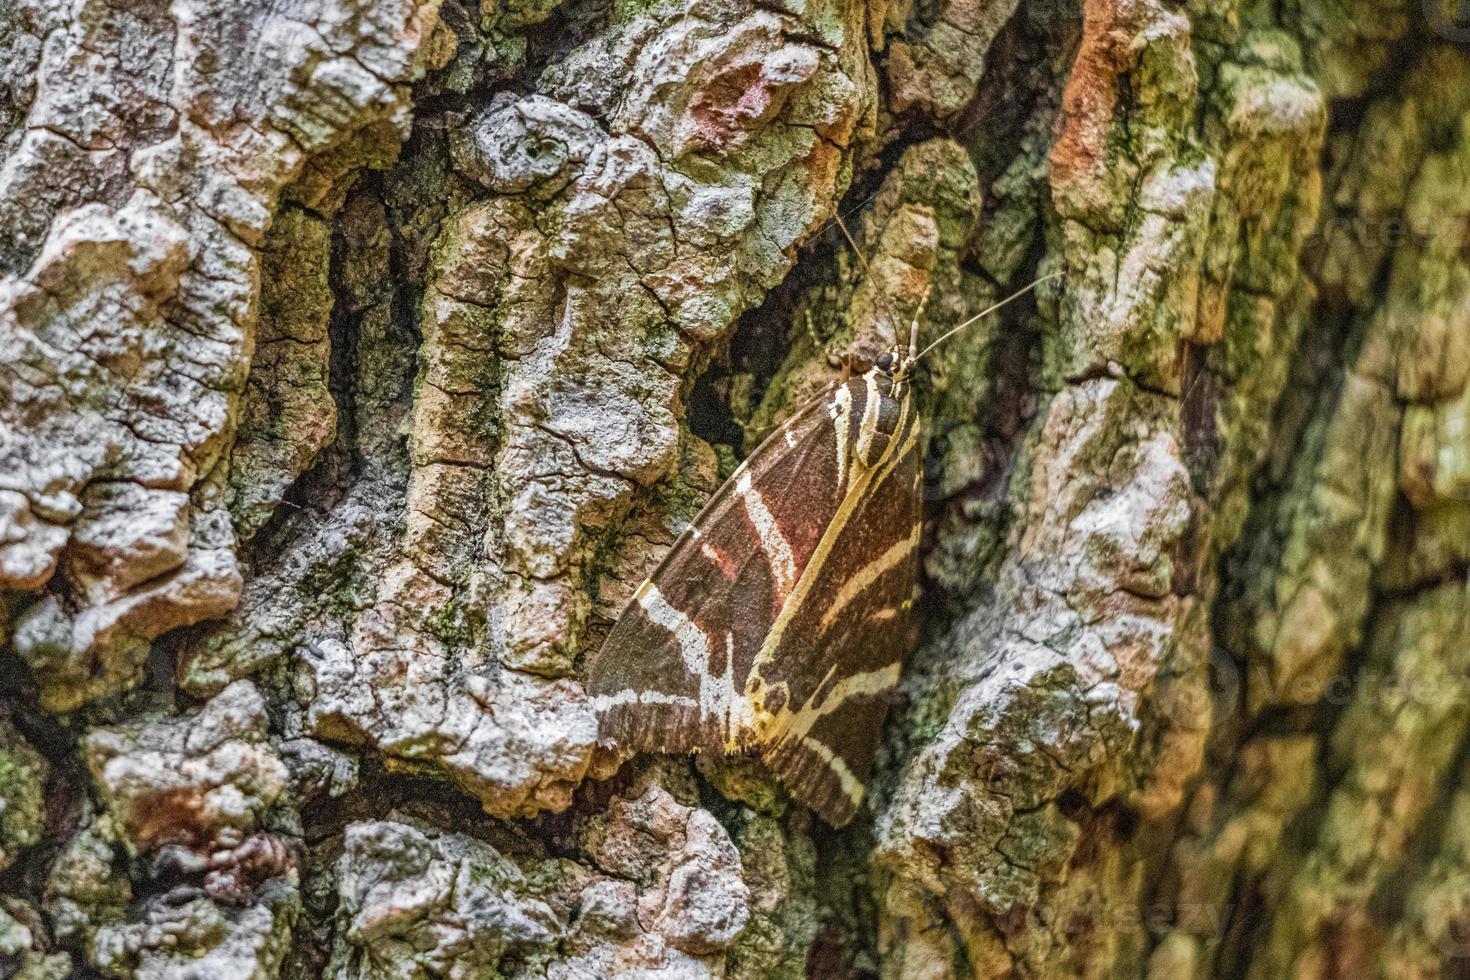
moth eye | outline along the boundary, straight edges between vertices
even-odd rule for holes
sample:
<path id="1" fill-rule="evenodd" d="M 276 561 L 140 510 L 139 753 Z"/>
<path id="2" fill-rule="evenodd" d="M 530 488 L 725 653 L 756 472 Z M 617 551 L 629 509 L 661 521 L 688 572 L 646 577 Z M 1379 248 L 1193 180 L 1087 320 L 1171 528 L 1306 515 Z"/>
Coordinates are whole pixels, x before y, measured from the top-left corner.
<path id="1" fill-rule="evenodd" d="M 877 360 L 876 365 L 881 372 L 888 373 L 891 371 L 893 363 L 893 354 L 890 352 L 884 352 Z"/>

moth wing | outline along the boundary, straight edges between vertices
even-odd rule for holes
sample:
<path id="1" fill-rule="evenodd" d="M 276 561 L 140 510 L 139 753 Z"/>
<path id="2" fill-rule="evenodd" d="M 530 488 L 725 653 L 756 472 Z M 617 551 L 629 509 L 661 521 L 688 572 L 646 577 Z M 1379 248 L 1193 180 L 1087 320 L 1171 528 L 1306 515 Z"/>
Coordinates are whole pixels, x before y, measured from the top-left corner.
<path id="1" fill-rule="evenodd" d="M 758 686 L 783 694 L 765 733 L 762 756 L 793 796 L 833 826 L 844 826 L 855 814 L 866 790 L 887 711 L 898 681 L 904 657 L 912 645 L 921 520 L 919 424 L 910 399 L 905 398 L 889 457 L 879 460 L 865 477 L 872 481 L 855 493 L 851 510 L 834 516 L 829 549 L 809 566 L 778 637 L 772 637 L 757 664 Z"/>
<path id="2" fill-rule="evenodd" d="M 599 715 L 599 735 L 602 741 L 651 752 L 742 751 L 758 745 L 754 709 L 746 694 L 748 675 L 772 623 L 778 618 L 842 500 L 838 466 L 846 464 L 847 445 L 839 446 L 839 413 L 851 414 L 851 402 L 836 398 L 837 386 L 808 404 L 765 439 L 706 505 L 630 602 L 600 649 L 587 661 L 586 685 Z"/>

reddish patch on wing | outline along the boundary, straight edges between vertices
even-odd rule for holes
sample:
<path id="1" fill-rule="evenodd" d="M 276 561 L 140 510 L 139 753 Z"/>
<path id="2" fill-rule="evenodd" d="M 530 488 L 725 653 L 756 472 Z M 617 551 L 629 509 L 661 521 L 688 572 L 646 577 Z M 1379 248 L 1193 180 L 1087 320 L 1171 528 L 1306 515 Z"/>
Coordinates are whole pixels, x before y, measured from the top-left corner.
<path id="1" fill-rule="evenodd" d="M 717 566 L 726 580 L 733 583 L 739 574 L 739 570 L 729 553 L 706 542 L 701 542 L 700 547 L 701 554 Z"/>

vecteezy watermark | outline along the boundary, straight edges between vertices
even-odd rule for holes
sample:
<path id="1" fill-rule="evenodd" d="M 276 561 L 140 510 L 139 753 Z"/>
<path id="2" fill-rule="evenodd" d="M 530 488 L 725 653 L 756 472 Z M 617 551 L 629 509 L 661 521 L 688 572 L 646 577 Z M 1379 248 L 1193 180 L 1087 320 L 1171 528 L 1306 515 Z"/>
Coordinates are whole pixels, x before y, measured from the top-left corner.
<path id="1" fill-rule="evenodd" d="M 1408 705 L 1438 715 L 1470 702 L 1470 678 L 1454 672 L 1437 673 L 1361 670 L 1349 674 L 1341 671 L 1280 677 L 1269 661 L 1262 660 L 1243 665 L 1217 645 L 1203 671 L 1191 678 L 1175 679 L 1158 686 L 1156 710 L 1178 728 L 1193 730 L 1220 725 L 1235 717 L 1272 707 L 1296 707 L 1315 706 L 1342 709 L 1351 706 L 1388 716 Z"/>
<path id="2" fill-rule="evenodd" d="M 1206 938 L 1221 938 L 1228 930 L 1235 908 L 1232 903 L 1156 903 L 1141 905 L 1100 901 L 1084 901 L 1072 904 L 1044 904 L 1011 910 L 998 916 L 995 922 L 1004 932 L 1011 933 L 1030 928 L 1073 937 L 1102 933 L 1161 936 L 1170 932 L 1181 932 Z"/>
<path id="3" fill-rule="evenodd" d="M 1470 0 L 1421 0 L 1421 8 L 1426 24 L 1431 32 L 1446 40 L 1455 43 L 1470 43 Z"/>
<path id="4" fill-rule="evenodd" d="M 1470 243 L 1470 221 L 1462 215 L 1419 216 L 1412 220 L 1401 216 L 1338 215 L 1325 218 L 1305 241 L 1308 246 L 1340 247 L 1344 246 L 1394 248 L 1408 244 L 1423 247 L 1436 243 L 1447 249 L 1459 249 Z M 1466 25 L 1466 40 L 1470 43 L 1470 25 Z M 1463 1 L 1470 7 L 1470 0 Z"/>

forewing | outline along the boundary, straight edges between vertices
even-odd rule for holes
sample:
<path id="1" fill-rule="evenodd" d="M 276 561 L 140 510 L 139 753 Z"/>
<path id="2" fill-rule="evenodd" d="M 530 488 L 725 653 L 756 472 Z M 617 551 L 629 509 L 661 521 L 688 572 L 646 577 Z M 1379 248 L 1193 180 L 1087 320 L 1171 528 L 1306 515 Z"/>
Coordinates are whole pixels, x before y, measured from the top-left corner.
<path id="1" fill-rule="evenodd" d="M 863 798 L 891 696 L 899 678 L 903 658 L 912 644 L 913 605 L 921 521 L 919 425 L 909 398 L 902 399 L 900 420 L 887 454 L 860 476 L 849 507 L 833 513 L 829 544 L 820 548 L 759 660 L 753 686 L 764 691 L 772 718 L 764 729 L 763 757 L 794 797 L 836 827 L 849 822 Z"/>
<path id="2" fill-rule="evenodd" d="M 814 400 L 769 436 L 714 496 L 630 602 L 599 651 L 590 657 L 585 678 L 599 714 L 600 739 L 644 752 L 739 751 L 758 745 L 757 721 L 746 693 L 749 672 L 773 622 L 778 618 L 843 499 L 838 469 L 845 464 L 849 446 L 838 437 L 851 429 L 852 397 L 836 394 L 848 385 L 835 388 Z"/>

